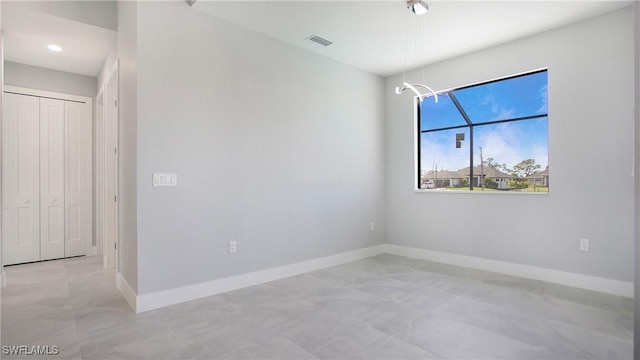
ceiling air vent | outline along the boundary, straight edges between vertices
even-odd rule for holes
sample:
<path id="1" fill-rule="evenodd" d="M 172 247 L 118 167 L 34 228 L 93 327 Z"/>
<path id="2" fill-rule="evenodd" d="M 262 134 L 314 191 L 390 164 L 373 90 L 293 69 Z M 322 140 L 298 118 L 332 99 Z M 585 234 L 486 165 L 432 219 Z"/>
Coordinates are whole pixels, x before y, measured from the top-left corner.
<path id="1" fill-rule="evenodd" d="M 317 43 L 326 47 L 332 44 L 332 42 L 328 40 L 314 34 L 310 36 L 306 38 L 306 39 Z"/>

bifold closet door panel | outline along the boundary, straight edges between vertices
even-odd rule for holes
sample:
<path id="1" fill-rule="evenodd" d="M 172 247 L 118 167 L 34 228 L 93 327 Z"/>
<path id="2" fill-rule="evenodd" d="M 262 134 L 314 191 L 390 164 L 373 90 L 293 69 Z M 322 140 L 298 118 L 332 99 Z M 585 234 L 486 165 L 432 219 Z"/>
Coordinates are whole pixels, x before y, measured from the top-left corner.
<path id="1" fill-rule="evenodd" d="M 86 130 L 88 123 L 85 118 L 85 104 L 68 101 L 65 101 L 65 162 L 64 166 L 65 172 L 65 257 L 85 255 L 85 247 L 87 236 L 87 228 L 88 216 L 91 212 L 86 207 L 85 197 L 87 192 L 86 185 L 87 168 L 86 157 L 87 151 L 86 147 L 91 135 Z"/>
<path id="2" fill-rule="evenodd" d="M 64 123 L 65 105 L 63 100 L 40 98 L 40 231 L 41 261 L 65 257 L 65 224 L 64 217 L 65 207 L 64 184 L 65 180 L 64 167 Z"/>
<path id="3" fill-rule="evenodd" d="M 3 239 L 2 244 L 3 264 L 6 265 L 40 260 L 39 179 L 39 98 L 35 97 L 7 93 L 3 95 L 2 146 L 2 235 Z"/>

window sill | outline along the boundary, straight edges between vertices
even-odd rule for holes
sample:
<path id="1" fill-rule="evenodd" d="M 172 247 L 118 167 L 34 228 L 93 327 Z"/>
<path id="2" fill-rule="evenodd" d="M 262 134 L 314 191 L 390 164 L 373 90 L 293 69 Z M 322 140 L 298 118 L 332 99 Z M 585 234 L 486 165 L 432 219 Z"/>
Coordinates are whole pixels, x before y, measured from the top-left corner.
<path id="1" fill-rule="evenodd" d="M 468 194 L 491 195 L 504 196 L 513 195 L 517 196 L 528 195 L 535 196 L 548 195 L 550 192 L 534 192 L 502 191 L 488 191 L 476 190 L 472 191 L 468 190 L 436 190 L 418 189 L 414 189 L 415 193 L 443 194 Z"/>

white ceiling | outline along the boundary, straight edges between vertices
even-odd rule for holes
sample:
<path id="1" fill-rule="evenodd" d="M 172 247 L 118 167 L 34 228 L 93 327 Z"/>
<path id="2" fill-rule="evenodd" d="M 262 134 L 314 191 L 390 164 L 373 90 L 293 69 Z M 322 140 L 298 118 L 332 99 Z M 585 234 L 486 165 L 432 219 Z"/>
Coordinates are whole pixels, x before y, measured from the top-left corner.
<path id="1" fill-rule="evenodd" d="M 115 42 L 116 32 L 111 30 L 27 9 L 15 3 L 2 1 L 2 26 L 4 41 L 4 60 L 30 65 L 95 77 L 99 72 L 106 56 Z M 47 45 L 52 43 L 61 46 L 64 50 L 58 54 L 47 49 Z"/>
<path id="2" fill-rule="evenodd" d="M 252 1 L 243 0 L 225 1 L 197 0 L 193 7 L 203 12 L 362 69 L 384 76 L 402 72 L 405 67 L 413 68 L 450 58 L 562 26 L 631 5 L 634 1 L 526 1 L 518 0 L 484 1 L 432 0 L 427 2 L 431 9 L 428 14 L 417 19 L 406 7 L 404 0 L 337 1 Z M 330 46 L 324 47 L 305 39 L 314 33 L 333 42 Z M 417 29 L 419 42 L 415 42 Z"/>
<path id="3" fill-rule="evenodd" d="M 418 18 L 406 9 L 405 0 L 345 0 L 253 1 L 241 0 L 223 1 L 199 0 L 194 5 L 195 9 L 328 57 L 383 76 L 399 73 L 406 67 L 414 68 L 426 63 L 432 63 L 558 27 L 631 5 L 634 1 L 539 1 L 508 0 L 496 1 L 483 1 L 435 0 L 427 1 L 431 8 L 429 14 Z M 91 76 L 97 75 L 107 54 L 115 42 L 116 31 L 36 11 L 29 7 L 19 6 L 20 2 L 2 1 L 2 26 L 4 33 L 5 60 Z M 334 42 L 330 46 L 324 47 L 305 39 L 314 33 Z M 56 43 L 65 50 L 61 53 L 50 52 L 45 46 L 50 43 Z M 419 42 L 415 41 L 417 29 Z"/>

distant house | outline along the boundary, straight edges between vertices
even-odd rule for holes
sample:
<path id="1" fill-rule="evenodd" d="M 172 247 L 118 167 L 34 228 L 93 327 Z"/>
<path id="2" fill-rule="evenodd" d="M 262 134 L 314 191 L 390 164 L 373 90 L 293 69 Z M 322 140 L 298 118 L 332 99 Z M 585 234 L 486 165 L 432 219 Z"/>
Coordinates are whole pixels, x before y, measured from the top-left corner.
<path id="1" fill-rule="evenodd" d="M 502 172 L 492 167 L 484 166 L 475 166 L 473 169 L 473 183 L 474 187 L 481 187 L 484 182 L 486 186 L 486 183 L 485 179 L 489 179 L 497 184 L 497 189 L 504 190 L 510 189 L 509 182 L 517 177 Z M 465 168 L 458 171 L 458 172 L 468 178 L 470 177 L 470 166 Z"/>
<path id="2" fill-rule="evenodd" d="M 547 166 L 544 171 L 537 172 L 528 176 L 527 177 L 528 182 L 533 185 L 544 186 L 549 186 L 549 166 Z"/>
<path id="3" fill-rule="evenodd" d="M 462 179 L 466 177 L 458 171 L 441 170 L 439 171 L 435 170 L 431 170 L 421 176 L 421 189 L 430 189 L 452 187 L 460 186 L 462 183 Z"/>

